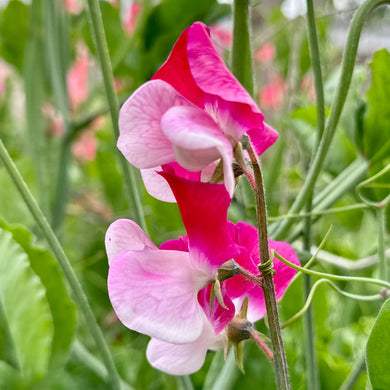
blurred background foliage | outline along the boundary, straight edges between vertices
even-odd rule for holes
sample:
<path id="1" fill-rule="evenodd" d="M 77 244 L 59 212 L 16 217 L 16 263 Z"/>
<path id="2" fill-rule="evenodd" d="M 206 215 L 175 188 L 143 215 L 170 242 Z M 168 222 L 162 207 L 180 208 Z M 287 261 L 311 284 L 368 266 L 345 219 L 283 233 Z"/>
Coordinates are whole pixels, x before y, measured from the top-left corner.
<path id="1" fill-rule="evenodd" d="M 27 2 L 13 0 L 0 2 L 0 135 L 48 219 L 52 221 L 63 246 L 85 290 L 112 352 L 122 378 L 134 389 L 190 389 L 184 381 L 157 371 L 149 366 L 144 353 L 149 338 L 127 329 L 116 319 L 107 296 L 106 278 L 108 268 L 104 245 L 104 234 L 109 224 L 117 218 L 137 218 L 126 198 L 94 43 L 91 34 L 87 12 L 82 1 L 34 0 Z M 0 166 L 0 349 L 0 389 L 106 389 L 105 372 L 96 358 L 95 347 L 82 316 L 76 309 L 56 262 L 47 250 L 31 217 L 4 169 Z M 289 20 L 282 12 L 278 1 L 252 2 L 251 11 L 255 81 L 255 98 L 268 123 L 280 132 L 280 140 L 262 158 L 269 214 L 276 217 L 285 214 L 303 184 L 315 138 L 317 116 L 312 72 L 304 16 Z M 381 8 L 372 15 L 362 37 L 370 42 L 360 47 L 350 92 L 314 196 L 314 211 L 363 203 L 354 190 L 358 183 L 380 171 L 390 163 L 390 78 L 390 55 L 386 48 L 374 45 L 389 18 L 389 9 Z M 212 37 L 221 56 L 228 62 L 232 27 L 230 4 L 212 0 L 100 1 L 117 93 L 121 103 L 139 86 L 150 78 L 167 57 L 176 39 L 187 26 L 200 19 L 211 27 Z M 326 286 L 320 286 L 313 301 L 321 389 L 338 389 L 364 351 L 366 340 L 381 303 L 359 302 L 342 297 Z M 377 276 L 377 228 L 375 208 L 363 206 L 359 209 L 318 216 L 313 229 L 313 244 L 318 245 L 329 228 L 333 228 L 314 268 L 321 271 L 360 276 Z M 350 19 L 356 7 L 356 2 L 316 1 L 315 5 L 328 116 L 340 72 L 342 48 Z M 149 196 L 137 174 L 138 186 L 151 238 L 157 244 L 185 233 L 176 205 L 163 203 Z M 227 374 L 231 380 L 223 389 L 274 389 L 272 366 L 254 344 L 245 345 L 244 374 L 234 367 Z M 304 389 L 306 379 L 302 320 L 298 320 L 283 331 L 293 389 Z M 255 224 L 254 198 L 246 179 L 241 179 L 229 213 L 231 220 L 244 220 Z M 302 286 L 298 281 L 291 286 L 280 304 L 282 323 L 302 308 Z M 190 376 L 194 389 L 206 388 L 215 364 L 214 353 L 209 352 L 203 369 Z M 376 202 L 388 196 L 390 178 L 388 173 L 364 190 L 364 196 Z M 286 238 L 300 251 L 301 220 L 297 219 Z M 372 294 L 378 290 L 370 286 L 341 282 L 342 288 L 360 294 Z M 363 373 L 352 389 L 365 389 L 367 375 Z M 260 331 L 268 333 L 262 320 L 257 326 Z M 13 253 L 12 270 L 8 269 L 9 253 Z M 387 230 L 390 216 L 387 206 Z"/>

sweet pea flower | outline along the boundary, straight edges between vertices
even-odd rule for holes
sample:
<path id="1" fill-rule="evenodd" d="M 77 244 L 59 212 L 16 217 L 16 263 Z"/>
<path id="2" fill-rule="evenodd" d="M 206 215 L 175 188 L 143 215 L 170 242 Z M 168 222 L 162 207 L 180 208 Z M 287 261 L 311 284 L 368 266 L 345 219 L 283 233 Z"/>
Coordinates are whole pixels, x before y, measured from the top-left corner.
<path id="1" fill-rule="evenodd" d="M 196 182 L 183 179 L 167 173 L 163 173 L 171 186 L 176 198 L 188 236 L 189 251 L 158 249 L 138 226 L 131 220 L 118 220 L 111 225 L 106 234 L 106 246 L 109 262 L 108 289 L 111 302 L 119 319 L 129 328 L 148 335 L 161 341 L 176 344 L 190 343 L 201 337 L 205 324 L 205 315 L 197 297 L 199 291 L 214 280 L 218 267 L 231 258 L 238 255 L 239 250 L 231 240 L 227 225 L 227 209 L 231 201 L 223 185 Z"/>
<path id="2" fill-rule="evenodd" d="M 230 196 L 233 196 L 235 182 L 232 167 L 234 147 L 246 132 L 257 154 L 261 154 L 277 140 L 277 132 L 264 123 L 264 118 L 252 98 L 231 73 L 219 56 L 211 41 L 209 28 L 197 21 L 183 32 L 174 46 L 167 60 L 149 82 L 145 83 L 134 92 L 121 108 L 119 120 L 120 134 L 117 145 L 128 161 L 142 170 L 148 179 L 147 190 L 156 198 L 167 201 L 175 201 L 170 191 L 161 192 L 161 179 L 156 172 L 161 171 L 161 166 L 177 162 L 185 171 L 200 172 L 199 177 L 204 179 L 205 173 L 221 159 L 223 163 L 224 183 Z"/>
<path id="3" fill-rule="evenodd" d="M 169 184 L 175 196 L 188 235 L 164 243 L 158 248 L 134 221 L 121 219 L 113 223 L 106 232 L 106 248 L 109 262 L 108 289 L 111 302 L 118 317 L 127 327 L 152 337 L 147 349 L 147 358 L 154 367 L 171 374 L 182 375 L 193 373 L 203 365 L 207 351 L 225 348 L 227 344 L 227 328 L 247 296 L 249 298 L 248 317 L 249 321 L 256 321 L 265 315 L 265 304 L 261 288 L 248 281 L 242 275 L 236 275 L 229 279 L 221 282 L 221 297 L 224 305 L 216 298 L 211 306 L 211 292 L 219 269 L 227 261 L 233 259 L 239 266 L 258 276 L 259 253 L 257 229 L 241 221 L 236 225 L 226 220 L 230 197 L 223 185 L 206 183 L 177 177 L 172 166 L 164 166 L 162 175 Z M 294 270 L 275 259 L 276 274 L 274 278 L 277 299 L 281 298 L 294 275 Z M 293 262 L 299 264 L 297 256 L 288 244 L 270 241 L 270 247 Z"/>

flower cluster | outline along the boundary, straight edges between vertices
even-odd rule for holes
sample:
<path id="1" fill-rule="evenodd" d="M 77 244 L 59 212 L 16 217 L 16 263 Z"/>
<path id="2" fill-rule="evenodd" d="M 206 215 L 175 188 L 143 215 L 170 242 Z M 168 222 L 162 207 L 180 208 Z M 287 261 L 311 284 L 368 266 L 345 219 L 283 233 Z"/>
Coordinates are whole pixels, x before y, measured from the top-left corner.
<path id="1" fill-rule="evenodd" d="M 232 223 L 226 218 L 236 184 L 233 169 L 234 151 L 243 135 L 247 134 L 255 152 L 259 155 L 275 142 L 278 134 L 263 122 L 263 116 L 249 95 L 229 71 L 217 54 L 210 39 L 208 27 L 198 22 L 186 29 L 176 43 L 168 59 L 150 81 L 134 92 L 121 109 L 118 147 L 130 162 L 141 169 L 146 187 L 152 195 L 162 200 L 177 202 L 187 235 L 165 242 L 158 248 L 135 222 L 124 219 L 118 220 L 111 225 L 106 234 L 106 248 L 109 262 L 108 289 L 112 305 L 120 321 L 129 328 L 152 337 L 147 349 L 147 358 L 154 367 L 171 374 L 182 375 L 197 371 L 203 364 L 207 350 L 226 349 L 232 341 L 231 329 L 243 315 L 248 325 L 264 317 L 266 310 L 261 284 L 258 230 L 245 222 Z M 294 270 L 275 259 L 273 277 L 277 299 L 281 298 L 295 274 Z M 300 264 L 296 255 L 288 243 L 269 240 L 269 247 L 294 263 Z M 222 167 L 218 181 L 212 172 Z"/>

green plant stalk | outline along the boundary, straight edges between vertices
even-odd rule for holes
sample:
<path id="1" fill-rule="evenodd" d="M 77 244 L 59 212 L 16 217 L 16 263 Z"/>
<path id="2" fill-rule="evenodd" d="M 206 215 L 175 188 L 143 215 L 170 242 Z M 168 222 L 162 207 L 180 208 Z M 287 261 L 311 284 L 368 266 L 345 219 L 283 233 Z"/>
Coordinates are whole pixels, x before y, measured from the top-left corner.
<path id="1" fill-rule="evenodd" d="M 106 96 L 108 102 L 115 139 L 119 138 L 119 129 L 118 125 L 119 111 L 119 105 L 117 97 L 114 90 L 113 74 L 103 25 L 101 11 L 97 0 L 88 0 L 88 6 L 91 29 L 99 59 L 104 82 Z M 147 227 L 143 210 L 138 190 L 135 173 L 135 168 L 130 165 L 121 154 L 118 153 L 124 180 L 125 186 L 131 206 L 133 206 L 137 217 L 137 221 L 147 234 Z"/>
<path id="2" fill-rule="evenodd" d="M 233 73 L 241 83 L 253 95 L 253 78 L 249 28 L 249 0 L 234 0 L 234 18 L 233 37 L 232 60 L 232 67 Z M 266 306 L 271 339 L 273 348 L 275 377 L 277 389 L 290 389 L 287 361 L 282 339 L 277 306 L 274 286 L 272 274 L 267 272 L 263 274 L 263 289 Z M 255 190 L 256 212 L 259 235 L 260 260 L 262 264 L 266 263 L 269 258 L 268 238 L 267 227 L 266 206 L 263 180 L 260 165 L 256 156 L 249 145 L 248 150 L 253 168 L 256 186 Z"/>
<path id="3" fill-rule="evenodd" d="M 359 378 L 360 376 L 364 371 L 366 367 L 366 356 L 365 351 L 364 351 L 355 364 L 351 372 L 346 379 L 342 384 L 339 390 L 352 390 L 355 384 Z"/>
<path id="4" fill-rule="evenodd" d="M 67 257 L 55 234 L 30 191 L 15 165 L 2 141 L 0 139 L 0 159 L 20 194 L 47 242 L 53 254 L 57 260 L 71 288 L 75 300 L 80 310 L 83 314 L 92 336 L 100 353 L 109 374 L 110 382 L 112 389 L 120 389 L 120 379 L 108 347 L 87 299 Z"/>
<path id="5" fill-rule="evenodd" d="M 314 81 L 316 96 L 317 120 L 317 132 L 315 145 L 312 152 L 312 156 L 314 156 L 324 131 L 325 121 L 325 105 L 321 66 L 318 38 L 316 23 L 313 4 L 313 0 L 307 0 L 307 31 L 311 61 L 314 77 Z M 320 390 L 320 385 L 318 363 L 315 341 L 316 337 L 314 319 L 314 308 L 310 305 L 304 316 L 303 322 L 304 328 L 306 369 L 307 375 L 307 388 L 315 390 Z M 311 242 L 311 237 L 312 219 L 309 215 L 304 221 L 303 238 L 305 250 L 310 254 Z M 303 298 L 307 299 L 310 293 L 312 282 L 312 277 L 304 273 L 302 282 L 303 294 Z M 311 190 L 308 195 L 305 209 L 308 214 L 312 209 L 313 194 L 313 190 Z"/>
<path id="6" fill-rule="evenodd" d="M 70 122 L 70 113 L 67 96 L 68 96 L 65 78 L 67 62 L 64 45 L 61 19 L 65 17 L 65 12 L 61 15 L 60 3 L 50 0 L 44 0 L 45 4 L 43 8 L 43 12 L 45 31 L 46 48 L 51 85 L 54 97 L 55 106 L 63 118 L 64 132 L 64 136 L 62 140 L 57 175 L 57 182 L 56 186 L 52 212 L 52 226 L 55 231 L 58 231 L 65 217 L 65 207 L 68 195 L 69 185 L 68 168 L 70 157 L 70 144 L 69 139 L 72 132 L 72 128 Z"/>
<path id="7" fill-rule="evenodd" d="M 356 12 L 352 20 L 350 27 L 343 57 L 341 73 L 334 100 L 331 108 L 331 112 L 326 123 L 324 131 L 321 138 L 318 150 L 309 169 L 308 174 L 303 186 L 290 209 L 289 213 L 296 213 L 300 211 L 305 204 L 310 193 L 313 189 L 316 181 L 321 171 L 323 163 L 327 154 L 347 96 L 351 80 L 360 37 L 364 24 L 368 17 L 374 9 L 383 4 L 390 3 L 390 0 L 368 0 L 361 5 Z M 279 239 L 284 236 L 292 224 L 292 220 L 281 221 L 274 233 L 275 239 Z"/>

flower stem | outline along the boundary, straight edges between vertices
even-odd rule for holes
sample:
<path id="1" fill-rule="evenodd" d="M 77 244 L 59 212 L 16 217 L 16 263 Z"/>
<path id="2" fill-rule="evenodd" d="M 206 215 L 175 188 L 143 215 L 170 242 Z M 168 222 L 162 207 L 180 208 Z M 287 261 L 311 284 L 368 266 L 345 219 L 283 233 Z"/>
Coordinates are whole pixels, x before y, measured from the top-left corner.
<path id="1" fill-rule="evenodd" d="M 118 117 L 119 119 L 119 105 L 117 97 L 114 90 L 113 77 L 112 69 L 103 25 L 101 12 L 99 7 L 98 0 L 88 0 L 88 7 L 90 18 L 90 22 L 92 33 L 95 43 L 99 59 L 104 82 L 106 95 L 109 107 L 115 139 L 116 140 L 119 136 Z M 118 154 L 123 174 L 123 178 L 130 202 L 135 210 L 137 221 L 147 234 L 147 228 L 143 209 L 138 191 L 135 173 L 135 169 L 127 162 L 123 156 Z"/>
<path id="2" fill-rule="evenodd" d="M 275 376 L 277 389 L 290 389 L 288 374 L 288 369 L 279 320 L 279 319 L 272 273 L 262 273 L 263 285 L 262 285 L 266 307 L 271 339 L 273 348 Z M 257 221 L 259 233 L 259 243 L 261 264 L 266 263 L 269 259 L 269 252 L 267 228 L 265 195 L 264 191 L 262 175 L 260 165 L 250 145 L 247 150 L 251 160 L 253 167 L 254 174 L 256 182 L 255 196 Z"/>
<path id="3" fill-rule="evenodd" d="M 309 169 L 307 177 L 303 186 L 290 209 L 289 213 L 296 213 L 301 210 L 305 204 L 310 193 L 314 187 L 316 181 L 321 171 L 323 163 L 327 154 L 347 96 L 352 76 L 360 37 L 365 21 L 374 9 L 383 4 L 390 3 L 390 0 L 368 0 L 359 7 L 352 20 L 350 27 L 343 57 L 341 73 L 334 100 L 331 108 L 330 115 L 326 123 L 317 152 Z M 280 223 L 274 234 L 276 240 L 285 234 L 291 226 L 293 222 L 292 220 L 287 220 Z"/>
<path id="4" fill-rule="evenodd" d="M 55 234 L 49 224 L 15 165 L 8 152 L 0 139 L 0 159 L 3 163 L 5 168 L 28 208 L 41 231 L 59 264 L 73 292 L 74 298 L 85 318 L 85 320 L 99 350 L 108 372 L 112 389 L 120 389 L 120 380 L 117 372 L 110 352 L 87 299 L 67 257 Z"/>

